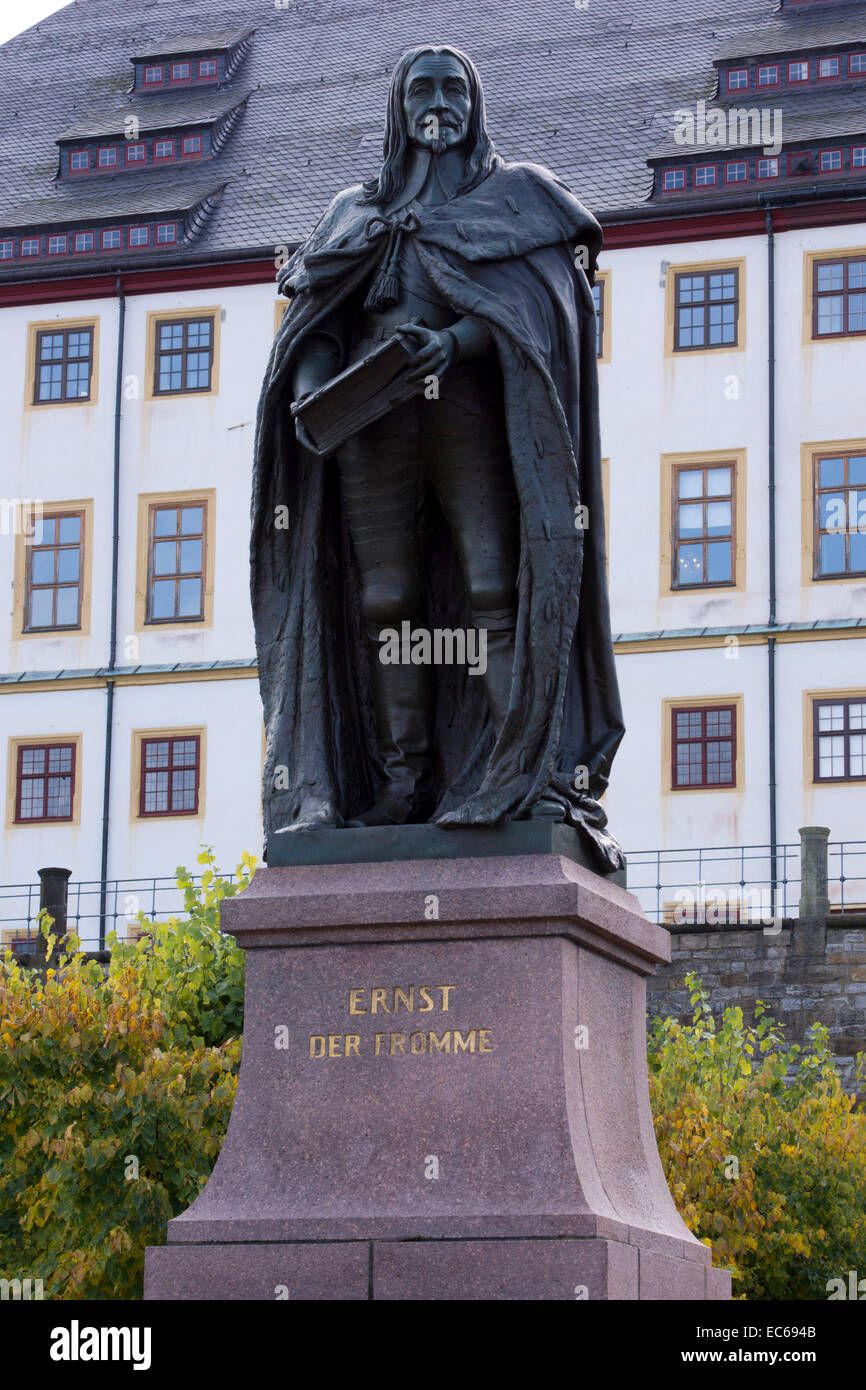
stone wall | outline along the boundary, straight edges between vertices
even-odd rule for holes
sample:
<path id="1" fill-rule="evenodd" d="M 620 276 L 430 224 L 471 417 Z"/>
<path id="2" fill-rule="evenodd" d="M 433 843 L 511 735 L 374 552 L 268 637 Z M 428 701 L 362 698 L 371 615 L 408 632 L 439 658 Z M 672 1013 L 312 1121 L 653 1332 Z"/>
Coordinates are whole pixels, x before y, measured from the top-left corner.
<path id="1" fill-rule="evenodd" d="M 709 992 L 714 1014 L 720 1015 L 726 1005 L 739 1004 L 749 1020 L 753 1017 L 755 1000 L 761 999 L 778 1022 L 783 1023 L 788 1042 L 801 1042 L 811 1022 L 825 1023 L 846 1087 L 856 1089 L 856 1052 L 866 1052 L 866 926 L 860 913 L 854 925 L 840 916 L 826 918 L 826 944 L 823 951 L 801 954 L 793 947 L 798 924 L 789 920 L 777 934 L 765 934 L 761 927 L 711 928 L 672 934 L 672 963 L 648 981 L 648 1017 L 673 1015 L 685 1021 L 691 1016 L 685 975 L 694 969 Z"/>

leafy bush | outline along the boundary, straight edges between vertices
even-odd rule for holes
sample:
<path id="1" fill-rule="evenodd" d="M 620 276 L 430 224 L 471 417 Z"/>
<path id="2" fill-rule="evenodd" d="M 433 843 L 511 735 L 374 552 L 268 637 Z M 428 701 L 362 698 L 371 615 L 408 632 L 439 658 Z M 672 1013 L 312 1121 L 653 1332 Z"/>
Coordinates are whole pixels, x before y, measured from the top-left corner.
<path id="1" fill-rule="evenodd" d="M 0 961 L 0 1243 L 3 1277 L 42 1279 L 47 1298 L 133 1299 L 141 1296 L 144 1246 L 163 1242 L 167 1219 L 185 1209 L 203 1188 L 223 1141 L 234 1098 L 242 1042 L 242 952 L 217 931 L 218 902 L 246 885 L 255 870 L 255 861 L 244 855 L 236 885 L 221 879 L 207 850 L 199 861 L 208 865 L 201 889 L 194 888 L 185 869 L 177 870 L 189 920 L 148 927 L 148 935 L 130 946 L 115 942 L 109 971 L 78 953 L 74 936 L 63 945 L 57 967 L 41 975 L 21 968 L 10 951 Z"/>
<path id="2" fill-rule="evenodd" d="M 695 974 L 687 975 L 693 1022 L 683 1025 L 671 1018 L 656 1020 L 649 1039 L 650 1090 L 660 1152 L 670 1188 L 684 1220 L 697 1237 L 712 1246 L 714 1263 L 734 1271 L 734 1297 L 753 1299 L 826 1299 L 828 1281 L 855 1269 L 866 1274 L 866 1114 L 855 1108 L 855 1098 L 844 1091 L 827 1044 L 827 1028 L 814 1024 L 805 1047 L 785 1045 L 783 1031 L 758 1003 L 753 1024 L 745 1025 L 740 1007 L 727 1007 L 719 1025 L 713 1020 L 708 994 Z"/>

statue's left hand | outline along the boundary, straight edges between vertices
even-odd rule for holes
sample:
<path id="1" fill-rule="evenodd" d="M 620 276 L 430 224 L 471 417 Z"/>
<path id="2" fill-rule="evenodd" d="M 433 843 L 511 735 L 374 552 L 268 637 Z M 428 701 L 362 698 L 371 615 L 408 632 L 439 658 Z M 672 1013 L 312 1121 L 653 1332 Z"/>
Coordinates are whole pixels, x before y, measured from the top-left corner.
<path id="1" fill-rule="evenodd" d="M 427 328 L 420 324 L 404 323 L 395 328 L 395 333 L 411 337 L 416 347 L 410 363 L 411 368 L 407 379 L 412 382 L 422 382 L 429 376 L 441 378 L 452 363 L 456 354 L 456 341 L 453 335 L 446 330 L 439 332 Z"/>

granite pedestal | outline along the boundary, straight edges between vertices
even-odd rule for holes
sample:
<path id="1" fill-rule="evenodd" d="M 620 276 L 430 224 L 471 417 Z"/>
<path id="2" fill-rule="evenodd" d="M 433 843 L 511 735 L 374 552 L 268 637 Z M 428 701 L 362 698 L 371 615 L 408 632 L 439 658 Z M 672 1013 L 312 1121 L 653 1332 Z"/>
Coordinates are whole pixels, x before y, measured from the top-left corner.
<path id="1" fill-rule="evenodd" d="M 243 894 L 221 904 L 221 924 L 247 951 L 245 1045 L 238 1091 L 226 1140 L 208 1184 L 190 1208 L 168 1224 L 168 1244 L 146 1252 L 146 1299 L 709 1299 L 730 1297 L 730 1276 L 710 1265 L 710 1251 L 691 1235 L 675 1209 L 658 1157 L 649 1105 L 645 1055 L 645 977 L 669 956 L 669 934 L 646 919 L 631 893 L 585 866 L 574 833 L 557 826 L 501 841 L 502 849 L 429 858 L 416 846 L 457 834 L 462 848 L 473 831 L 417 835 L 428 827 L 414 827 L 401 843 L 415 857 L 326 864 L 312 836 L 289 836 Z M 375 831 L 337 831 L 341 850 L 358 834 L 357 853 L 376 852 Z M 274 859 L 292 855 L 314 861 L 275 866 Z"/>

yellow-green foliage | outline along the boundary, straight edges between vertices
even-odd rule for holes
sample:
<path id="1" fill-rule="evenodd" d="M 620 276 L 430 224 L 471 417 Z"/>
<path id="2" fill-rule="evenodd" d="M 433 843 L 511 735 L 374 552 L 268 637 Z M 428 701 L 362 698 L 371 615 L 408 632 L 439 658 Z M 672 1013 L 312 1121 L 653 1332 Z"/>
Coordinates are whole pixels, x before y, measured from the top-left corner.
<path id="1" fill-rule="evenodd" d="M 208 865 L 202 890 L 194 889 L 185 870 L 177 870 L 189 919 L 149 928 L 152 935 L 131 947 L 116 945 L 109 972 L 77 953 L 75 938 L 45 979 L 21 967 L 9 951 L 0 961 L 0 1276 L 43 1279 L 45 1298 L 140 1298 L 144 1247 L 164 1241 L 166 1220 L 188 1206 L 205 1183 L 224 1138 L 235 1093 L 242 1022 L 242 953 L 217 930 L 218 901 L 248 883 L 256 865 L 247 855 L 239 868 L 240 884 L 222 881 L 207 850 L 199 861 Z"/>
<path id="2" fill-rule="evenodd" d="M 708 994 L 694 974 L 687 976 L 693 1014 L 692 1024 L 682 1025 L 673 1019 L 656 1020 L 649 1043 L 650 1089 L 659 1147 L 670 1188 L 689 1229 L 713 1249 L 714 1264 L 734 1271 L 734 1297 L 753 1299 L 827 1299 L 827 1282 L 854 1269 L 866 1274 L 866 1115 L 844 1091 L 827 1045 L 827 1029 L 815 1024 L 805 1047 L 785 1046 L 782 1030 L 758 1003 L 754 1024 L 745 1024 L 740 1007 L 727 1008 L 719 1025 L 713 1021 Z"/>

